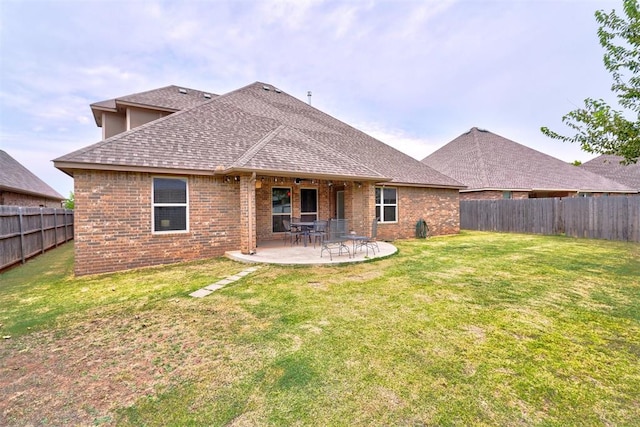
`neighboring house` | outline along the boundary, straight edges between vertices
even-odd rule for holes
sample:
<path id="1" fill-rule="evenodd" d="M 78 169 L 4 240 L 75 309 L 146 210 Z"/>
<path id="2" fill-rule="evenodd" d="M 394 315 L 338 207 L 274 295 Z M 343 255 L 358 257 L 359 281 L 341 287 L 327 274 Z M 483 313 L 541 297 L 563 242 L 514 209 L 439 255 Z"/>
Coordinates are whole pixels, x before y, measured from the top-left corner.
<path id="1" fill-rule="evenodd" d="M 635 189 L 587 171 L 488 131 L 479 129 L 474 127 L 422 160 L 423 163 L 456 180 L 467 186 L 460 194 L 461 200 L 475 199 L 566 197 L 597 195 L 638 193 Z"/>
<path id="2" fill-rule="evenodd" d="M 626 165 L 621 163 L 624 157 L 611 155 L 601 155 L 593 159 L 582 164 L 580 167 L 594 173 L 615 181 L 639 191 L 640 191 L 640 161 L 634 164 L 630 164 Z"/>
<path id="3" fill-rule="evenodd" d="M 4 151 L 0 149 L 0 205 L 6 205 L 28 207 L 49 207 L 60 208 L 62 202 L 65 198 L 58 193 L 26 168 Z"/>
<path id="4" fill-rule="evenodd" d="M 119 125 L 124 132 L 115 134 L 103 141 L 56 159 L 55 166 L 73 177 L 75 185 L 75 274 L 96 273 L 218 256 L 230 249 L 252 254 L 260 241 L 282 238 L 284 218 L 300 217 L 304 220 L 335 218 L 348 218 L 351 230 L 368 235 L 373 220 L 379 217 L 378 236 L 381 240 L 414 237 L 417 220 L 425 218 L 433 235 L 459 232 L 459 190 L 463 185 L 362 132 L 269 85 L 257 82 L 226 94 L 207 98 L 204 93 L 174 86 L 92 105 L 94 114 L 103 113 L 97 125 L 110 126 L 107 114 L 118 114 L 130 118 Z M 136 127 L 130 109 L 134 103 L 142 116 L 158 111 L 158 103 L 167 106 L 159 91 L 174 100 L 193 96 L 193 105 L 174 104 L 168 115 Z"/>

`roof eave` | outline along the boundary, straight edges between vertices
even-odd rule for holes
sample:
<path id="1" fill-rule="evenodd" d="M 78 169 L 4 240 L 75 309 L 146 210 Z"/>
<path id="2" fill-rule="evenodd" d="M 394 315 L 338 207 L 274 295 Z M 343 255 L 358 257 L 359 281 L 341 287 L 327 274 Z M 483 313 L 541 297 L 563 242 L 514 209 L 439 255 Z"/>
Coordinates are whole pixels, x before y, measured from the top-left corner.
<path id="1" fill-rule="evenodd" d="M 576 190 L 576 192 L 581 193 L 612 193 L 627 194 L 631 193 L 633 194 L 638 193 L 638 190 L 636 190 L 629 188 L 631 189 L 625 190 L 618 190 L 596 189 L 582 189 Z"/>
<path id="2" fill-rule="evenodd" d="M 72 177 L 74 176 L 74 171 L 81 170 L 116 171 L 117 172 L 136 172 L 162 174 L 183 175 L 201 175 L 210 176 L 216 174 L 215 170 L 205 169 L 186 169 L 166 167 L 142 166 L 138 166 L 111 164 L 104 164 L 88 163 L 65 161 L 54 161 L 54 166 Z"/>
<path id="3" fill-rule="evenodd" d="M 529 188 L 504 188 L 492 187 L 472 188 L 466 187 L 466 189 L 465 190 L 461 190 L 461 192 L 468 192 L 491 191 L 510 191 L 529 192 L 534 191 L 533 189 Z M 547 191 L 568 191 L 566 190 L 544 190 Z"/>
<path id="4" fill-rule="evenodd" d="M 176 109 L 167 107 L 163 107 L 155 105 L 140 103 L 138 103 L 116 99 L 116 103 L 118 106 L 131 107 L 141 108 L 154 110 L 173 113 L 176 112 L 181 111 L 181 109 Z"/>
<path id="5" fill-rule="evenodd" d="M 102 127 L 102 112 L 107 112 L 116 113 L 117 109 L 116 108 L 112 108 L 100 106 L 99 105 L 91 104 L 90 107 L 96 123 L 97 127 Z"/>
<path id="6" fill-rule="evenodd" d="M 630 193 L 637 193 L 637 190 L 630 189 L 626 190 L 598 189 L 555 188 L 507 188 L 487 187 L 482 188 L 477 188 L 462 190 L 460 192 L 469 192 L 492 191 L 509 191 L 516 192 L 514 191 L 525 192 L 557 192 L 580 193 L 619 193 L 623 194 Z"/>
<path id="7" fill-rule="evenodd" d="M 328 174 L 308 172 L 286 171 L 270 169 L 244 168 L 245 167 L 233 167 L 229 168 L 216 170 L 216 174 L 223 175 L 228 175 L 236 173 L 252 173 L 254 172 L 262 175 L 284 177 L 308 177 L 320 179 L 335 180 L 358 181 L 376 181 L 374 182 L 389 180 L 389 178 L 380 176 L 354 175 Z"/>
<path id="8" fill-rule="evenodd" d="M 8 186 L 0 185 L 0 191 L 8 191 L 14 193 L 23 194 L 33 196 L 40 197 L 53 200 L 57 200 L 61 201 L 66 199 L 60 195 L 57 196 L 41 193 Z"/>
<path id="9" fill-rule="evenodd" d="M 412 187 L 419 187 L 424 188 L 426 187 L 431 188 L 452 189 L 456 189 L 462 191 L 463 188 L 466 188 L 466 186 L 456 185 L 439 184 L 427 183 L 414 183 L 400 182 L 396 182 L 392 180 L 388 180 L 383 182 L 378 182 L 379 185 L 393 186 Z"/>

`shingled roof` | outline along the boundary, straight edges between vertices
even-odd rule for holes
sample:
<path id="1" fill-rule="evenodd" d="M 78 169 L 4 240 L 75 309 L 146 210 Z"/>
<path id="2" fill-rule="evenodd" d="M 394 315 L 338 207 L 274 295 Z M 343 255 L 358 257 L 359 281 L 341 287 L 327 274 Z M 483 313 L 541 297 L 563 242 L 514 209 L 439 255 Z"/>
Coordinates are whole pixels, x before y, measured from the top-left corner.
<path id="1" fill-rule="evenodd" d="M 600 175 L 640 191 L 640 162 L 626 165 L 621 163 L 624 157 L 612 155 L 601 155 L 593 159 L 582 164 L 580 167 L 598 175 Z"/>
<path id="2" fill-rule="evenodd" d="M 193 107 L 143 125 L 54 160 L 56 167 L 72 175 L 74 169 L 143 170 L 147 171 L 202 174 L 252 172 L 290 176 L 300 175 L 331 178 L 374 180 L 378 182 L 448 188 L 463 188 L 462 184 L 360 131 L 267 84 L 257 82 Z"/>
<path id="3" fill-rule="evenodd" d="M 475 128 L 461 135 L 422 160 L 423 163 L 467 185 L 466 191 L 497 190 L 526 191 L 562 191 L 585 192 L 636 192 L 633 188 L 592 173 L 488 131 Z"/>
<path id="4" fill-rule="evenodd" d="M 4 190 L 17 193 L 24 194 L 62 201 L 65 198 L 4 151 L 0 149 L 0 190 Z"/>
<path id="5" fill-rule="evenodd" d="M 101 111 L 105 111 L 114 112 L 118 111 L 118 107 L 133 106 L 156 109 L 164 111 L 175 112 L 200 105 L 218 96 L 209 92 L 205 92 L 180 86 L 171 85 L 165 87 L 143 92 L 128 95 L 113 99 L 97 102 L 90 105 L 97 125 L 101 127 Z"/>

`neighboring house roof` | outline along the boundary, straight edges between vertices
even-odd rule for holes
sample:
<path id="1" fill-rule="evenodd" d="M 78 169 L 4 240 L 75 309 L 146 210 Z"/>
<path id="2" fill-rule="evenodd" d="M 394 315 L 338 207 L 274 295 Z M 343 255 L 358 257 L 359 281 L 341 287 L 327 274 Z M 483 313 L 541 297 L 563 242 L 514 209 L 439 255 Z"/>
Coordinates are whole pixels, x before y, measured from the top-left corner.
<path id="1" fill-rule="evenodd" d="M 0 190 L 4 190 L 24 194 L 58 200 L 66 199 L 44 182 L 4 151 L 0 149 Z"/>
<path id="2" fill-rule="evenodd" d="M 105 111 L 114 112 L 118 111 L 118 107 L 133 106 L 156 109 L 164 111 L 174 112 L 194 107 L 202 104 L 218 96 L 209 92 L 205 92 L 180 86 L 171 85 L 165 87 L 139 93 L 128 95 L 113 99 L 97 102 L 90 105 L 97 125 L 101 127 L 101 111 Z"/>
<path id="3" fill-rule="evenodd" d="M 427 157 L 422 162 L 439 171 L 467 185 L 466 191 L 497 190 L 526 191 L 625 192 L 635 192 L 632 188 L 587 171 L 488 131 L 475 128 L 461 135 Z"/>
<path id="4" fill-rule="evenodd" d="M 360 131 L 267 84 L 257 82 L 193 107 L 151 122 L 54 160 L 56 166 L 70 174 L 76 169 L 140 170 L 173 173 L 222 174 L 249 172 L 288 176 L 304 175 L 337 179 L 357 179 L 446 188 L 463 188 L 462 184 Z"/>
<path id="5" fill-rule="evenodd" d="M 582 164 L 580 167 L 585 169 L 591 172 L 605 177 L 640 191 L 640 162 L 633 164 L 624 165 L 620 162 L 624 159 L 622 156 L 608 155 L 602 155 Z"/>

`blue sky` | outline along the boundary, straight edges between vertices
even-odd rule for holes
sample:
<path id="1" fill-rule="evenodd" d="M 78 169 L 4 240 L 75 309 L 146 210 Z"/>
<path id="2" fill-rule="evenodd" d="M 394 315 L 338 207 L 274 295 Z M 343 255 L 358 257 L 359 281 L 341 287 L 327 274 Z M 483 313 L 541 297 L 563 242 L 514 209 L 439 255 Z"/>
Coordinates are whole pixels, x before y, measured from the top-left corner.
<path id="1" fill-rule="evenodd" d="M 541 125 L 565 131 L 560 118 L 590 96 L 612 101 L 610 77 L 603 66 L 594 13 L 598 9 L 621 11 L 621 1 L 585 0 L 549 1 L 495 1 L 473 0 L 449 1 L 365 1 L 282 0 L 266 1 L 161 1 L 145 0 L 25 1 L 3 0 L 0 4 L 0 147 L 63 195 L 74 189 L 72 179 L 53 167 L 52 159 L 100 140 L 101 132 L 91 116 L 90 103 L 173 84 L 222 94 L 256 81 L 267 82 L 304 101 L 312 90 L 312 105 L 420 160 L 475 125 L 569 162 L 594 158 L 573 145 L 550 140 L 539 132 Z"/>

